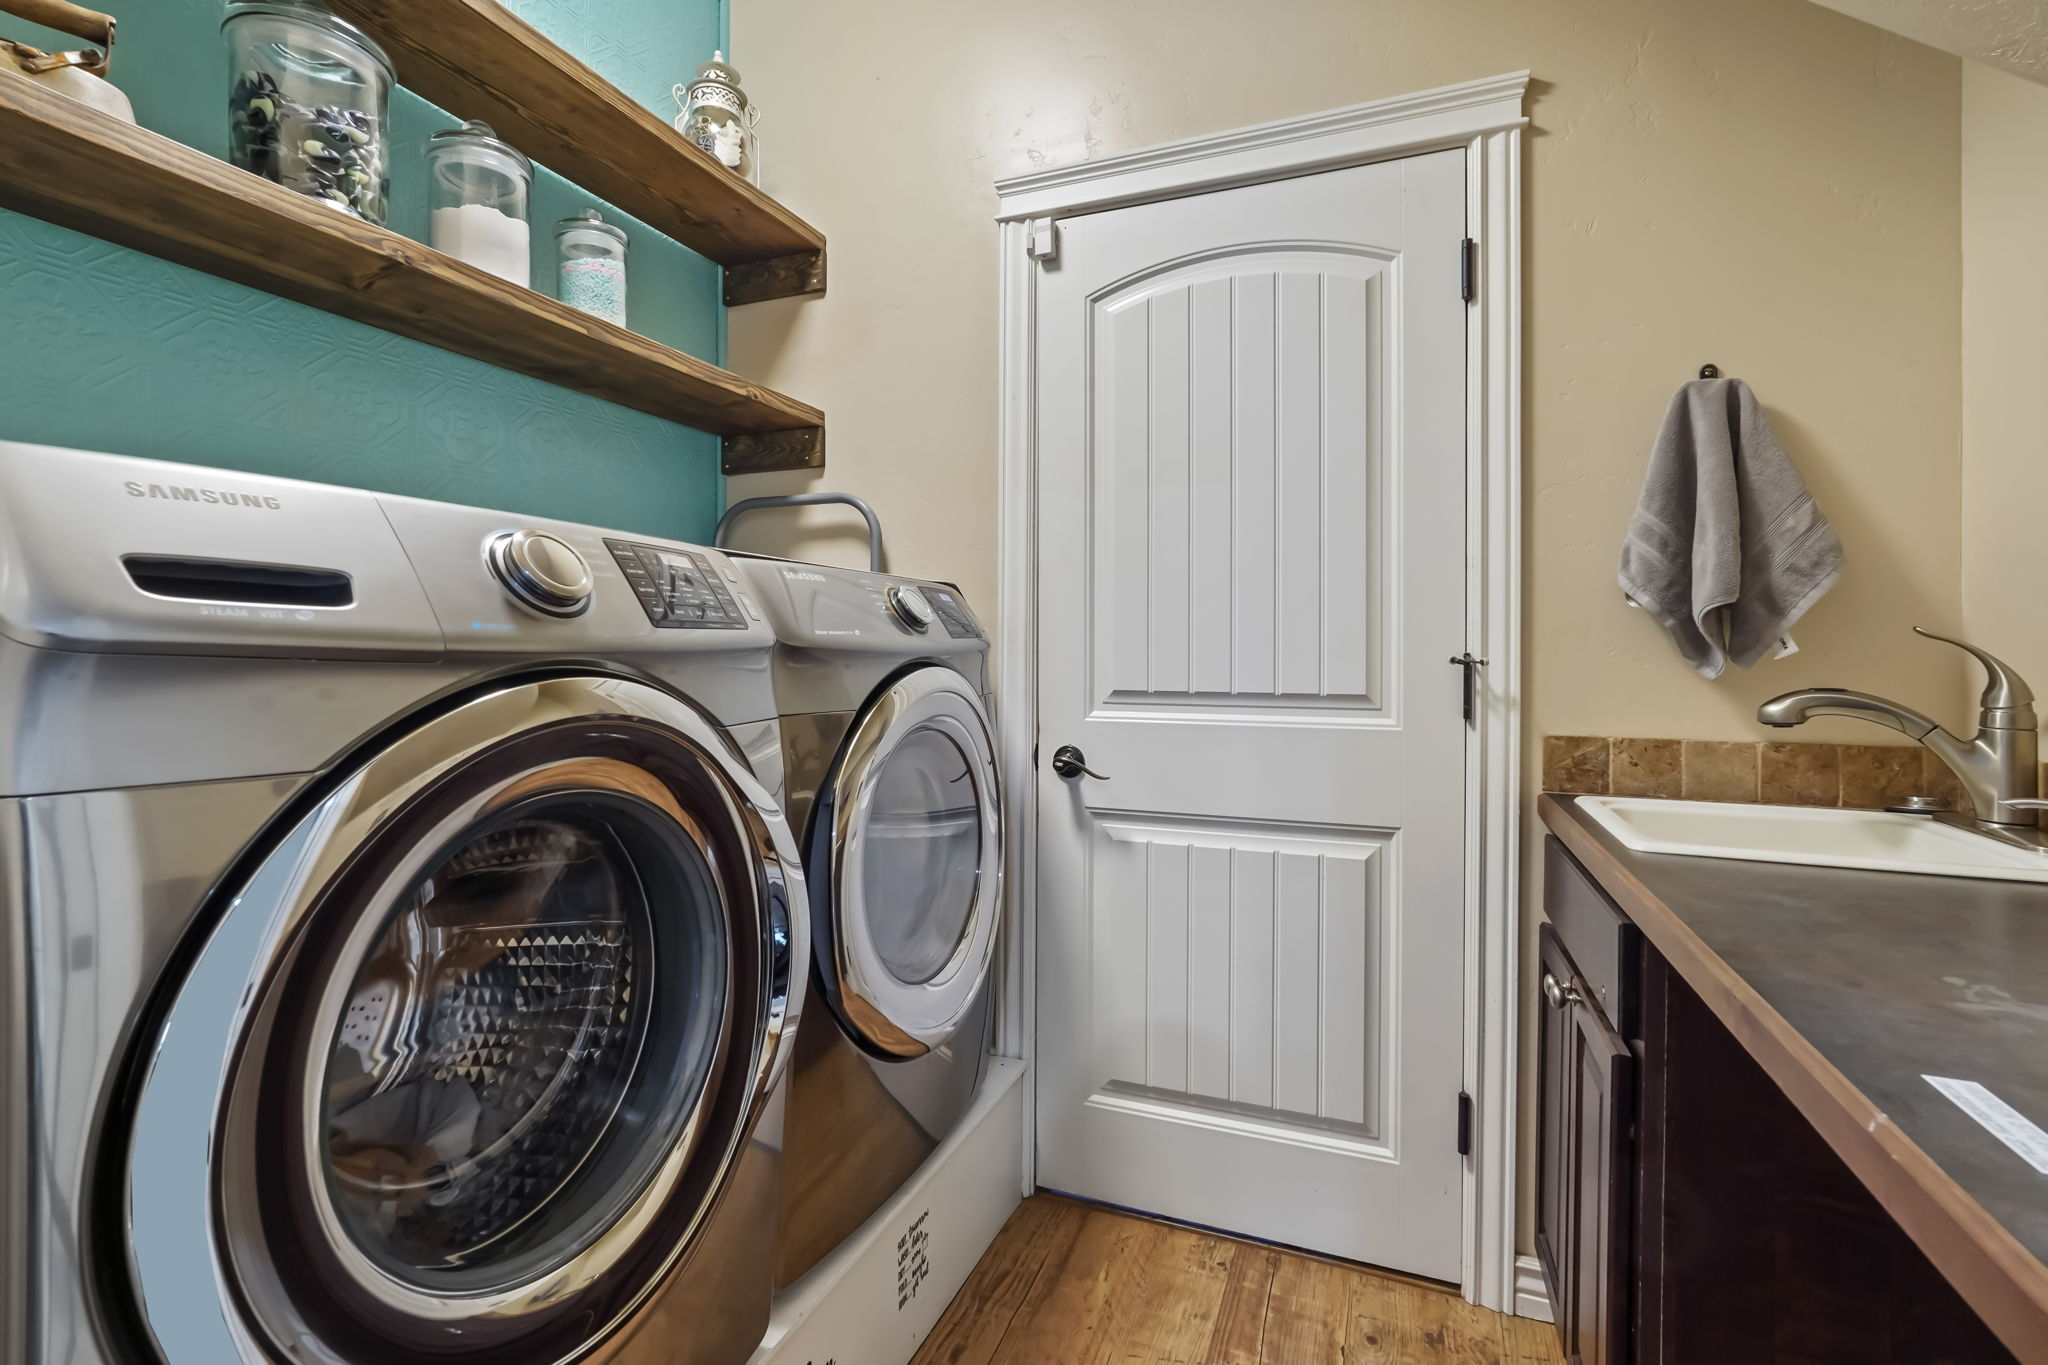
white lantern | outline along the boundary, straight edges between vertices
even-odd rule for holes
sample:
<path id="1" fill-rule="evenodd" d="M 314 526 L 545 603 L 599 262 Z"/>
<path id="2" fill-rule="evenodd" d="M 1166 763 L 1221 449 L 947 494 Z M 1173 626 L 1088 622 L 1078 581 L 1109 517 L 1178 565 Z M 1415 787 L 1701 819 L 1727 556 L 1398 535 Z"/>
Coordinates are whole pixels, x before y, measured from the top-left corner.
<path id="1" fill-rule="evenodd" d="M 682 111 L 675 120 L 675 128 L 728 169 L 755 184 L 760 184 L 760 157 L 758 131 L 758 107 L 752 106 L 740 85 L 739 72 L 725 60 L 721 50 L 701 65 L 695 79 L 686 86 L 677 85 L 673 92 Z"/>

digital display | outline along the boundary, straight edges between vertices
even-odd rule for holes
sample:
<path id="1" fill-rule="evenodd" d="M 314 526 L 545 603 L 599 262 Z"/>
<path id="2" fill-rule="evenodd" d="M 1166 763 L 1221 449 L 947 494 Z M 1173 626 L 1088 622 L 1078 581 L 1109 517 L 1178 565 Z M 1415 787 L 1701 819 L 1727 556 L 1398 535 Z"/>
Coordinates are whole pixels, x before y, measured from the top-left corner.
<path id="1" fill-rule="evenodd" d="M 701 584 L 701 578 L 696 567 L 687 556 L 679 553 L 657 550 L 654 555 L 669 571 L 672 581 L 678 581 L 693 588 Z"/>
<path id="2" fill-rule="evenodd" d="M 651 622 L 663 628 L 745 629 L 745 623 L 731 593 L 718 581 L 708 561 L 701 555 L 620 541 L 606 541 L 617 564 L 639 598 Z"/>

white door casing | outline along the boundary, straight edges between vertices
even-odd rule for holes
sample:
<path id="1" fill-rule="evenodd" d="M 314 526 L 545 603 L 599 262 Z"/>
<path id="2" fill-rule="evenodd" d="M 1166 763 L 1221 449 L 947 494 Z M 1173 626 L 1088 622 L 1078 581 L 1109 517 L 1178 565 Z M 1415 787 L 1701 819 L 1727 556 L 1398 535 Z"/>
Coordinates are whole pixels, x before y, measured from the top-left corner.
<path id="1" fill-rule="evenodd" d="M 1461 1275 L 1461 1161 L 1455 1146 L 1461 1071 L 1466 729 L 1452 656 L 1465 648 L 1464 306 L 1461 291 L 1466 154 L 1450 151 L 1066 219 L 1039 300 L 1040 748 L 1077 743 L 1106 780 L 1039 774 L 1039 1179 L 1050 1187 L 1449 1280 Z"/>
<path id="2" fill-rule="evenodd" d="M 1012 177 L 999 183 L 1002 269 L 1001 612 L 996 662 L 1006 721 L 1002 734 L 1009 795 L 1012 872 L 998 1045 L 1010 1055 L 1037 1056 L 1038 894 L 1033 859 L 1038 749 L 1055 743 L 1037 724 L 1039 462 L 1044 453 L 1038 427 L 1040 292 L 1054 275 L 1039 260 L 1060 255 L 1050 218 L 1258 183 L 1449 148 L 1466 150 L 1466 233 L 1476 241 L 1466 337 L 1467 570 L 1464 616 L 1474 652 L 1487 656 L 1466 763 L 1463 1079 L 1477 1102 L 1464 1172 L 1462 1281 L 1469 1299 L 1494 1308 L 1512 1306 L 1514 1285 L 1514 1181 L 1519 797 L 1520 132 L 1529 72 L 1518 72 Z M 1028 1160 L 1022 1186 L 1038 1183 Z"/>

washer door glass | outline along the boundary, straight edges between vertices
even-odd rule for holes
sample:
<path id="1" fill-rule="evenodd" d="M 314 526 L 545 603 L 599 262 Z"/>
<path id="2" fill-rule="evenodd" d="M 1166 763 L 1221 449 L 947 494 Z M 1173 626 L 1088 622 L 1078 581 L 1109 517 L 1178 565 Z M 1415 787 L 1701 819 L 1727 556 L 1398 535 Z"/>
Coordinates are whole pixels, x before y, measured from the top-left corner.
<path id="1" fill-rule="evenodd" d="M 230 896 L 183 983 L 168 994 L 136 1105 L 127 1170 L 135 1285 L 161 1358 L 175 1365 L 261 1357 L 359 1365 L 553 1365 L 582 1358 L 668 1282 L 728 1190 L 742 1183 L 751 1134 L 785 1068 L 809 936 L 789 903 L 804 887 L 777 805 L 717 730 L 685 702 L 643 684 L 608 678 L 553 678 L 483 693 L 380 745 L 291 818 Z"/>
<path id="2" fill-rule="evenodd" d="M 405 891 L 355 972 L 328 1049 L 319 1119 L 325 1176 L 335 1213 L 357 1245 L 386 1273 L 431 1283 L 453 1268 L 494 1266 L 519 1277 L 579 1252 L 638 1190 L 683 1117 L 674 1100 L 700 1093 L 725 1016 L 727 931 L 708 871 L 696 850 L 666 834 L 662 812 L 613 796 L 569 794 L 532 801 L 459 836 Z M 653 933 L 654 904 L 663 908 L 663 943 Z"/>
<path id="3" fill-rule="evenodd" d="M 915 729 L 881 761 L 865 831 L 867 846 L 862 868 L 862 891 L 877 954 L 895 978 L 907 984 L 927 984 L 953 960 L 969 928 L 982 872 L 979 793 L 968 755 L 954 739 L 935 727 Z"/>

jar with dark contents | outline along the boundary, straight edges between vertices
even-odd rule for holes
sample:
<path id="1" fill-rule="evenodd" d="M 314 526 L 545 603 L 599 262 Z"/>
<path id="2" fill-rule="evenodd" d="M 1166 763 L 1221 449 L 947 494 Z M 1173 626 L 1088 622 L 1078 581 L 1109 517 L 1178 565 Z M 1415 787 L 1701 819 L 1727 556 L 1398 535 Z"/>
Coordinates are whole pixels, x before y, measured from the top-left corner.
<path id="1" fill-rule="evenodd" d="M 388 103 L 394 75 L 388 58 L 367 34 L 318 6 L 298 0 L 259 0 L 231 5 L 221 27 L 231 58 L 229 163 L 370 222 L 383 225 L 388 211 Z"/>

